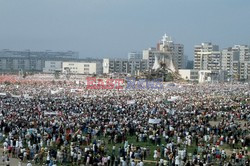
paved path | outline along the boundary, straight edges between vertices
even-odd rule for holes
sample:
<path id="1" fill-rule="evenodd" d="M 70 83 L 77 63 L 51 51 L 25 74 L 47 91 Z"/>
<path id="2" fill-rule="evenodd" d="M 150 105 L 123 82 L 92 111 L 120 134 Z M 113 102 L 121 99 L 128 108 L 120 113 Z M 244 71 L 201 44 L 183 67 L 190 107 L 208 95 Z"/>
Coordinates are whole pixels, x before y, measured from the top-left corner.
<path id="1" fill-rule="evenodd" d="M 18 164 L 20 160 L 16 158 L 10 158 L 10 166 L 18 166 Z M 0 148 L 0 166 L 4 166 L 7 164 L 3 162 L 2 159 L 2 154 L 3 150 L 4 149 Z M 21 166 L 25 166 L 28 164 L 25 162 L 21 164 L 23 165 Z"/>

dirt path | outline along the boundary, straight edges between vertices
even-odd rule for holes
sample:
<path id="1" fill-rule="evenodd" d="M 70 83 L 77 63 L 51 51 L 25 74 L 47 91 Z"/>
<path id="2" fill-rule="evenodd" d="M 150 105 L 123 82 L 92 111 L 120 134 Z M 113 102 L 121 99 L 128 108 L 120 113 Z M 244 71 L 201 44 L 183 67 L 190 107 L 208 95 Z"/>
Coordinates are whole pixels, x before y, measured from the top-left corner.
<path id="1" fill-rule="evenodd" d="M 20 160 L 16 158 L 10 158 L 10 166 L 18 166 L 18 164 Z M 2 161 L 2 156 L 3 150 L 4 149 L 0 148 L 0 166 L 5 166 L 6 164 L 6 163 Z M 28 163 L 24 162 L 23 161 L 22 166 L 26 166 L 27 164 Z"/>

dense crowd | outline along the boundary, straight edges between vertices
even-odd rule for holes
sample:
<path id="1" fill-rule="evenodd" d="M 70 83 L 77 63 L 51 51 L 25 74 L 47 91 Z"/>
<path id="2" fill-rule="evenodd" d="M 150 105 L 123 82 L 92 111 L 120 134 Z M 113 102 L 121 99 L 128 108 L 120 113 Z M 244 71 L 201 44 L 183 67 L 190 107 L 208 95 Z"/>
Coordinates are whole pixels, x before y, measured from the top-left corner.
<path id="1" fill-rule="evenodd" d="M 88 90 L 84 86 L 53 82 L 44 83 L 9 84 L 2 84 L 0 88 L 0 140 L 2 144 L 2 161 L 8 163 L 11 157 L 19 158 L 21 162 L 30 162 L 40 164 L 45 163 L 49 165 L 96 165 L 113 166 L 174 165 L 182 166 L 187 165 L 249 165 L 249 158 L 250 100 L 250 86 L 243 84 L 214 84 L 210 85 L 172 84 L 164 84 L 164 89 L 120 90 Z"/>

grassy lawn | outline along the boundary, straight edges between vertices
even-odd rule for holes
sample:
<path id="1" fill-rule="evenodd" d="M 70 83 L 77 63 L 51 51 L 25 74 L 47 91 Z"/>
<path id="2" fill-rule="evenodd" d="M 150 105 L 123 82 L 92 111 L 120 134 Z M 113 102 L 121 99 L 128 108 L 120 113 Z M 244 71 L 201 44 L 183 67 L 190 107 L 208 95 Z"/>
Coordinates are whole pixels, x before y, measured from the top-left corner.
<path id="1" fill-rule="evenodd" d="M 127 137 L 128 144 L 133 144 L 134 146 L 138 146 L 142 147 L 147 148 L 150 150 L 150 153 L 149 156 L 145 159 L 149 160 L 153 160 L 153 152 L 156 148 L 157 150 L 157 145 L 155 145 L 149 142 L 136 142 L 136 136 L 130 136 L 132 137 Z M 112 147 L 115 146 L 116 148 L 115 154 L 118 155 L 118 149 L 119 147 L 123 147 L 124 145 L 124 143 L 112 143 L 108 144 L 108 138 L 100 137 L 96 138 L 102 141 L 103 139 L 106 144 L 108 152 L 107 151 L 108 155 L 111 155 L 112 153 Z"/>
<path id="2" fill-rule="evenodd" d="M 150 142 L 149 140 L 146 142 L 137 142 L 136 140 L 136 136 L 127 136 L 127 138 L 128 144 L 145 148 L 149 149 L 149 154 L 146 158 L 146 160 L 152 161 L 150 162 L 144 162 L 144 165 L 149 166 L 151 166 L 156 165 L 155 161 L 153 157 L 153 151 L 157 149 L 162 147 Z M 113 146 L 115 146 L 115 155 L 118 155 L 119 153 L 118 151 L 119 147 L 124 147 L 124 143 L 108 143 L 108 138 L 102 137 L 104 136 L 102 136 L 96 137 L 96 140 L 101 140 L 105 143 L 106 147 L 106 151 L 108 155 L 111 155 Z M 187 153 L 189 153 L 193 154 L 196 148 L 197 151 L 197 147 L 194 142 L 193 142 L 191 146 L 187 146 Z M 230 152 L 234 149 L 230 146 L 231 145 L 225 144 L 221 146 L 220 145 L 220 149 L 224 149 L 228 151 L 229 152 Z M 235 147 L 237 149 L 241 148 L 241 144 L 239 143 L 240 144 L 236 144 Z M 162 138 L 161 140 L 162 144 L 166 145 L 164 139 Z M 176 143 L 176 139 L 174 138 L 171 139 Z M 56 146 L 53 146 L 49 148 L 56 148 Z M 83 148 L 87 146 L 87 145 L 83 146 L 81 147 Z M 180 149 L 183 149 L 183 146 L 181 146 Z M 0 146 L 1 148 L 2 146 L 2 142 Z M 71 165 L 73 164 L 69 164 L 67 165 Z M 69 145 L 68 147 L 65 148 L 69 148 Z M 248 147 L 249 148 L 250 150 L 250 147 Z M 227 154 L 229 154 L 228 152 Z"/>

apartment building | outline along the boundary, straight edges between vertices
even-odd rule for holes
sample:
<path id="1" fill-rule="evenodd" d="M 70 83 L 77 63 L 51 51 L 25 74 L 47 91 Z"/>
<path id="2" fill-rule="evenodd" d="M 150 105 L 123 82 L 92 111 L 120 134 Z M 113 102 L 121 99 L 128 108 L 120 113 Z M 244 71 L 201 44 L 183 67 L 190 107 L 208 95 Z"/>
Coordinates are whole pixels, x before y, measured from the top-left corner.
<path id="1" fill-rule="evenodd" d="M 219 47 L 218 45 L 214 45 L 211 43 L 202 43 L 199 45 L 195 45 L 194 54 L 194 69 L 199 70 L 213 70 L 217 71 L 221 69 L 221 52 L 219 51 Z"/>
<path id="2" fill-rule="evenodd" d="M 128 59 L 131 60 L 137 60 L 135 59 L 139 60 L 137 59 L 142 59 L 143 55 L 142 56 L 142 52 L 132 52 L 128 53 Z"/>
<path id="3" fill-rule="evenodd" d="M 250 57 L 249 46 L 245 45 L 235 45 L 232 47 L 230 47 L 222 50 L 221 55 L 221 69 L 224 70 L 228 71 L 230 77 L 235 80 L 249 80 L 250 78 L 250 70 L 249 66 L 250 62 Z"/>
<path id="4" fill-rule="evenodd" d="M 238 49 L 234 49 L 231 47 L 224 49 L 221 51 L 221 70 L 227 71 L 230 78 L 231 77 L 237 77 L 238 74 L 240 69 L 239 62 L 240 55 Z"/>
<path id="5" fill-rule="evenodd" d="M 147 70 L 147 60 L 139 59 L 103 59 L 103 73 L 128 73 L 133 75 L 140 72 Z"/>

